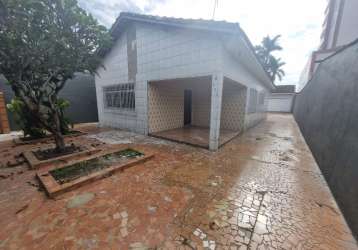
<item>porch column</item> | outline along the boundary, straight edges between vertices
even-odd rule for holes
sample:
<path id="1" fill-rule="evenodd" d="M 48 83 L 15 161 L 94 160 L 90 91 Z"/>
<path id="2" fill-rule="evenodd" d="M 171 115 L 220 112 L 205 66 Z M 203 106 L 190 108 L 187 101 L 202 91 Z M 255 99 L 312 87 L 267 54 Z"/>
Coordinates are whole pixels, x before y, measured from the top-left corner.
<path id="1" fill-rule="evenodd" d="M 212 75 L 212 80 L 211 101 L 210 126 L 210 128 L 209 149 L 214 151 L 218 149 L 219 145 L 220 128 L 221 110 L 222 101 L 223 79 L 223 74 L 221 73 L 216 73 Z"/>

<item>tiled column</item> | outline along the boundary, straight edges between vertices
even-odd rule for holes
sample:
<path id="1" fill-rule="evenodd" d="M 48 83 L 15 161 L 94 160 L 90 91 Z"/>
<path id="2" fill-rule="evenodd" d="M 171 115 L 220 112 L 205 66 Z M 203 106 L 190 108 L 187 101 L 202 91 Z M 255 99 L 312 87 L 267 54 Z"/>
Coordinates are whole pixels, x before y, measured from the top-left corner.
<path id="1" fill-rule="evenodd" d="M 3 133 L 9 133 L 10 131 L 10 129 L 7 114 L 5 103 L 5 99 L 3 95 L 4 94 L 0 92 L 0 134 Z"/>
<path id="2" fill-rule="evenodd" d="M 218 149 L 219 147 L 220 126 L 221 112 L 222 99 L 223 83 L 223 74 L 221 73 L 216 73 L 212 75 L 212 83 L 211 104 L 210 126 L 210 129 L 209 148 L 214 151 Z"/>
<path id="3" fill-rule="evenodd" d="M 138 133 L 147 135 L 148 133 L 148 117 L 147 113 L 148 105 L 148 95 L 147 91 L 148 91 L 147 81 L 141 81 L 137 80 L 136 85 L 136 103 L 137 123 L 137 127 L 136 132 Z"/>

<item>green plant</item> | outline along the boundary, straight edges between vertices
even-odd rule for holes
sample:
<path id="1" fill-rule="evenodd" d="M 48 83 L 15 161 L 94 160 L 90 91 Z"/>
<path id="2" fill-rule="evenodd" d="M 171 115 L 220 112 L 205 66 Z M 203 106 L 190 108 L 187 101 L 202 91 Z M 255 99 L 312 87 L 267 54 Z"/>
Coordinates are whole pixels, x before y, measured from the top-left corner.
<path id="1" fill-rule="evenodd" d="M 36 121 L 32 120 L 32 117 L 30 113 L 28 113 L 25 105 L 20 99 L 15 97 L 11 101 L 7 106 L 7 107 L 14 115 L 15 120 L 20 127 L 23 131 L 24 133 L 24 137 L 29 136 L 33 138 L 41 138 L 45 136 L 46 135 L 46 131 L 40 126 L 36 126 Z"/>
<path id="2" fill-rule="evenodd" d="M 58 94 L 63 88 L 67 80 L 72 79 L 76 72 L 95 73 L 101 59 L 98 53 L 98 48 L 108 48 L 111 44 L 111 38 L 106 28 L 98 24 L 94 18 L 79 7 L 76 0 L 0 0 L 0 13 L 2 14 L 0 22 L 0 73 L 6 77 L 16 97 L 17 104 L 10 106 L 17 114 L 29 134 L 38 129 L 41 133 L 45 130 L 54 136 L 57 150 L 62 152 L 65 148 L 63 134 L 69 131 L 68 126 L 69 122 L 64 115 L 64 110 L 69 104 L 65 101 L 58 98 Z"/>

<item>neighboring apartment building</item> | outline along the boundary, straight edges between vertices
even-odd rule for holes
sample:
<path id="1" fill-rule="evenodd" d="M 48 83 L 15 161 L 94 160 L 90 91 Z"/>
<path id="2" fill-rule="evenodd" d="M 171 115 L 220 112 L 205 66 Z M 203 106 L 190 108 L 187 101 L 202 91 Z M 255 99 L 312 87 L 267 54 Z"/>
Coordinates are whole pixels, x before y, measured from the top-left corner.
<path id="1" fill-rule="evenodd" d="M 298 90 L 302 89 L 306 83 L 310 80 L 313 74 L 321 61 L 331 55 L 344 46 L 351 43 L 358 38 L 358 0 L 329 0 L 325 13 L 325 18 L 323 23 L 320 46 L 318 50 L 313 52 L 304 70 L 301 75 L 298 86 Z"/>
<path id="2" fill-rule="evenodd" d="M 214 150 L 246 129 L 258 123 L 266 117 L 266 106 L 265 97 L 274 87 L 255 54 L 252 45 L 237 23 L 161 17 L 122 12 L 111 29 L 112 34 L 116 41 L 112 49 L 105 55 L 103 68 L 99 68 L 96 78 L 97 102 L 100 125 L 115 127 L 141 133 L 210 148 Z"/>

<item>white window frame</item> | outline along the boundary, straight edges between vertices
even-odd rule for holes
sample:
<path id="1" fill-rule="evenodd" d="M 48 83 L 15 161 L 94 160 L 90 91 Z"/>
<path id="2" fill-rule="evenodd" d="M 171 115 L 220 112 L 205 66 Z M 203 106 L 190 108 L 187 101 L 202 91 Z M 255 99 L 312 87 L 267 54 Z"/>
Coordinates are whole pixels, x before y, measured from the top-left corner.
<path id="1" fill-rule="evenodd" d="M 121 83 L 123 84 L 119 84 L 104 86 L 102 90 L 103 90 L 103 101 L 104 109 L 106 110 L 133 113 L 135 112 L 136 103 L 135 102 L 135 84 L 133 83 Z M 108 97 L 110 94 L 111 96 L 111 101 L 109 102 Z M 110 106 L 109 104 L 111 102 Z"/>

